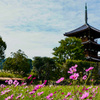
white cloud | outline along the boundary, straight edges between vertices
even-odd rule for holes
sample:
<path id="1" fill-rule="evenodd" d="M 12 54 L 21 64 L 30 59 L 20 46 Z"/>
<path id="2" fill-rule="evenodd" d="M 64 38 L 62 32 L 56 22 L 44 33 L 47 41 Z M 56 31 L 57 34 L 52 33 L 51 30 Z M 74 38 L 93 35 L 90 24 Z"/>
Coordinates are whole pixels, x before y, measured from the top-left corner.
<path id="1" fill-rule="evenodd" d="M 64 38 L 65 38 L 63 35 L 65 32 L 70 31 L 84 24 L 84 9 L 85 1 L 77 0 L 78 1 L 73 0 L 67 1 L 69 0 L 0 0 L 0 34 L 2 37 L 4 41 L 6 41 L 7 44 L 6 57 L 10 56 L 10 52 L 15 52 L 19 49 L 22 49 L 27 55 L 27 56 L 31 58 L 35 56 L 52 56 L 52 49 L 60 44 L 57 42 L 59 41 Z M 100 12 L 99 7 L 95 5 L 99 3 L 100 3 L 100 1 L 98 2 L 97 0 L 93 1 L 87 0 L 89 7 L 88 5 L 89 13 L 89 23 L 92 23 L 93 26 L 100 27 L 99 25 L 100 13 L 97 14 L 97 8 L 99 13 Z M 94 13 L 93 11 L 94 8 Z M 96 24 L 95 22 L 96 20 Z"/>

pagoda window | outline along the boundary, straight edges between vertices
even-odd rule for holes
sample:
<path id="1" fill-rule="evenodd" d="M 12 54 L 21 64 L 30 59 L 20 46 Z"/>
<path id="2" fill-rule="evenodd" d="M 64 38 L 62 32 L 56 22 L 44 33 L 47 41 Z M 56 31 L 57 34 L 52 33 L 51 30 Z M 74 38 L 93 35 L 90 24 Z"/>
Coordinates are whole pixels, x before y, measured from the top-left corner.
<path id="1" fill-rule="evenodd" d="M 82 38 L 82 36 L 79 37 Z"/>
<path id="2" fill-rule="evenodd" d="M 86 35 L 84 35 L 84 38 L 86 38 Z"/>

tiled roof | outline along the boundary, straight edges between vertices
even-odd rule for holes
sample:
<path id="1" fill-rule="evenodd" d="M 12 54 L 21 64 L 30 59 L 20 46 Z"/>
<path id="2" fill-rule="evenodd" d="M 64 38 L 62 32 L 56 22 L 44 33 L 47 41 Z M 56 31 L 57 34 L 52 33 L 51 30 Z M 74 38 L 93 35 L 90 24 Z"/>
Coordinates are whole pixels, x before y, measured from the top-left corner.
<path id="1" fill-rule="evenodd" d="M 100 30 L 97 29 L 93 27 L 88 24 L 85 24 L 81 26 L 82 27 L 76 28 L 76 29 L 69 32 L 67 32 L 63 35 L 66 36 L 71 36 L 76 34 L 77 33 L 87 30 L 91 29 L 99 33 L 100 33 Z"/>

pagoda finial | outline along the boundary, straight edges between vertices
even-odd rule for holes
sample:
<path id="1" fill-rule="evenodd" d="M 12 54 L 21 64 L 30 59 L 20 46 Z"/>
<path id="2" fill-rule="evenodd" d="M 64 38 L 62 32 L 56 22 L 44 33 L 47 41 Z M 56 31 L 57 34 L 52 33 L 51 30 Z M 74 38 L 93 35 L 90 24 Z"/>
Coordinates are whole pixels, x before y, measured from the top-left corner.
<path id="1" fill-rule="evenodd" d="M 87 18 L 88 20 L 87 15 L 87 3 L 85 3 L 85 24 L 87 24 Z"/>

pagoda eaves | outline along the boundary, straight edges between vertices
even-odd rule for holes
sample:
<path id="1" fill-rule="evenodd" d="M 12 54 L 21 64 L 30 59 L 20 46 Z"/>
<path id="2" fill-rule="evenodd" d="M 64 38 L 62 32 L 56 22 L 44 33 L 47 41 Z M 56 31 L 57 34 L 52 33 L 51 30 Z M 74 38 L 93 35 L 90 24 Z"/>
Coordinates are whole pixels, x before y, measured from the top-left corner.
<path id="1" fill-rule="evenodd" d="M 76 29 L 69 32 L 67 32 L 63 35 L 66 36 L 67 36 L 71 37 L 69 36 L 74 37 L 72 36 L 78 37 L 82 36 L 83 33 L 83 36 L 85 31 L 87 33 L 85 34 L 86 36 L 89 31 L 91 34 L 89 34 L 95 38 L 100 38 L 100 30 L 97 29 L 93 27 L 88 24 L 85 24 L 81 26 L 82 27 L 76 28 Z"/>

